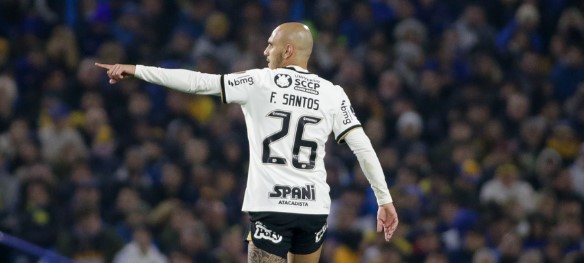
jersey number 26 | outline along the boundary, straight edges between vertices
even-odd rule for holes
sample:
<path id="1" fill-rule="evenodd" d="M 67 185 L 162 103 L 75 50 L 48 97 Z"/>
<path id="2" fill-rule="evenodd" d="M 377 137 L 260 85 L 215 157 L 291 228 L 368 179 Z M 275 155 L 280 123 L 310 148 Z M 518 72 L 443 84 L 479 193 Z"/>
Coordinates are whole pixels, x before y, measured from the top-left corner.
<path id="1" fill-rule="evenodd" d="M 301 116 L 298 121 L 296 128 L 296 132 L 292 152 L 292 166 L 298 169 L 313 169 L 315 166 L 315 162 L 318 144 L 314 141 L 304 140 L 303 135 L 305 126 L 309 124 L 318 124 L 321 120 L 320 118 L 309 116 Z M 273 134 L 267 137 L 263 141 L 263 147 L 262 162 L 268 164 L 280 164 L 284 165 L 287 164 L 287 160 L 283 157 L 271 156 L 270 151 L 270 144 L 279 140 L 286 136 L 289 132 L 291 116 L 291 112 L 276 110 L 269 113 L 267 117 L 282 119 L 282 126 L 280 130 Z M 301 147 L 305 147 L 310 149 L 309 162 L 301 162 L 299 159 L 299 155 Z"/>

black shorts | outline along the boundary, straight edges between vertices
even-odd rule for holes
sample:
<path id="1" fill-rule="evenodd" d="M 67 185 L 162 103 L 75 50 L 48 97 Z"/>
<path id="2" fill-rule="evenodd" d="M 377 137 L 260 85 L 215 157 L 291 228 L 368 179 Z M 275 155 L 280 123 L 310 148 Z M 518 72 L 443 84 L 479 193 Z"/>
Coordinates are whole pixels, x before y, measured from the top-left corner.
<path id="1" fill-rule="evenodd" d="M 249 212 L 250 220 L 250 228 L 245 241 L 252 241 L 255 246 L 267 252 L 287 259 L 287 252 L 295 254 L 309 254 L 318 250 L 324 242 L 327 226 L 327 219 L 328 215 L 314 215 L 271 212 Z"/>

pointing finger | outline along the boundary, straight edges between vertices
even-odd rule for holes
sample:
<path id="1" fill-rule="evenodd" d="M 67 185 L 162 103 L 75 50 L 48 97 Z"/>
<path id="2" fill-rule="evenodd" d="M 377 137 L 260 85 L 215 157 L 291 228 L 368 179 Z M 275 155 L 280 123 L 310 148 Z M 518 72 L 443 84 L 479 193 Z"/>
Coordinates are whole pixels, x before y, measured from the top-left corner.
<path id="1" fill-rule="evenodd" d="M 109 69 L 108 70 L 112 68 L 114 66 L 110 64 L 108 64 L 94 63 L 95 66 L 105 69 Z"/>

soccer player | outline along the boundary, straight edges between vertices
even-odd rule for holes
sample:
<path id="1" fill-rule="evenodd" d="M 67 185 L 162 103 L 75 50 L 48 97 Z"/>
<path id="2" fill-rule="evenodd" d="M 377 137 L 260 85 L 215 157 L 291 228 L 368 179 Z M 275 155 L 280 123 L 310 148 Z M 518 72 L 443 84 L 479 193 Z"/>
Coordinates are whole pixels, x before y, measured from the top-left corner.
<path id="1" fill-rule="evenodd" d="M 222 103 L 236 103 L 241 105 L 245 117 L 250 151 L 250 160 L 247 184 L 242 210 L 250 214 L 250 231 L 247 238 L 249 262 L 277 262 L 314 263 L 318 262 L 327 227 L 326 222 L 331 203 L 324 162 L 325 143 L 332 131 L 338 143 L 346 142 L 357 158 L 363 171 L 371 185 L 378 203 L 377 232 L 383 231 L 388 242 L 398 226 L 398 218 L 377 155 L 354 113 L 349 100 L 343 89 L 320 77 L 307 71 L 307 64 L 312 51 L 313 41 L 309 27 L 300 23 L 285 23 L 278 26 L 270 35 L 264 54 L 267 58 L 268 68 L 250 70 L 243 72 L 221 75 L 210 74 L 180 69 L 167 69 L 137 65 L 117 64 L 113 65 L 96 63 L 98 67 L 106 69 L 111 85 L 131 75 L 145 81 L 189 93 L 221 96 Z"/>

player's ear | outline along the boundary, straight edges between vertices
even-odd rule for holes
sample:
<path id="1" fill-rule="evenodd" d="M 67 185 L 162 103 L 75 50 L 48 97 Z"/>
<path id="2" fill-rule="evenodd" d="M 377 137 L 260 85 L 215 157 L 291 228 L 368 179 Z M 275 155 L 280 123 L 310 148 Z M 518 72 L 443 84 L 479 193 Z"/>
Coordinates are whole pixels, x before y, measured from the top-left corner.
<path id="1" fill-rule="evenodd" d="M 291 57 L 294 51 L 294 47 L 290 44 L 287 44 L 286 47 L 284 54 L 284 58 L 286 58 L 286 59 Z"/>

